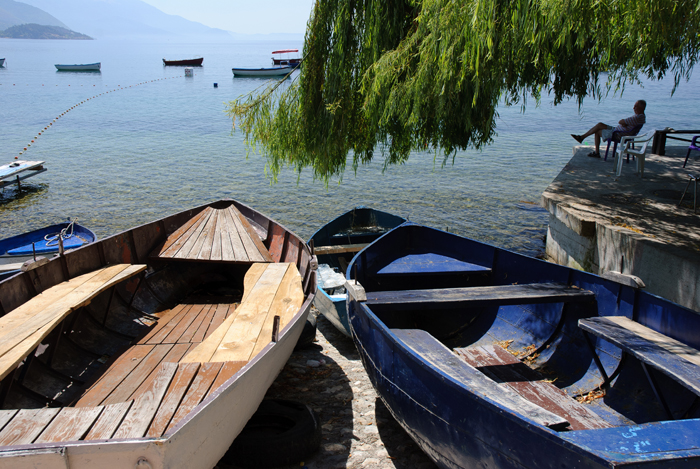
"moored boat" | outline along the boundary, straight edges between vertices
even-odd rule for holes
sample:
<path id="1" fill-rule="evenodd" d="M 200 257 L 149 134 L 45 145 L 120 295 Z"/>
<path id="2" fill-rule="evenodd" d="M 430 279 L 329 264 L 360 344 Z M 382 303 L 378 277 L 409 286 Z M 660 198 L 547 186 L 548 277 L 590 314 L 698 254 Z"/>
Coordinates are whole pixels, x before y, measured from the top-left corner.
<path id="1" fill-rule="evenodd" d="M 272 54 L 278 54 L 278 57 L 272 57 L 272 62 L 274 66 L 285 65 L 298 66 L 301 62 L 301 58 L 297 57 L 291 57 L 286 54 L 291 54 L 298 53 L 298 49 L 285 49 L 283 50 L 277 50 L 272 52 Z"/>
<path id="2" fill-rule="evenodd" d="M 165 217 L 79 248 L 0 283 L 0 399 L 0 467 L 166 467 L 213 468 L 256 409 L 296 344 L 314 297 L 316 283 L 313 258 L 307 245 L 296 235 L 260 213 L 233 200 L 223 200 Z"/>
<path id="3" fill-rule="evenodd" d="M 309 238 L 309 245 L 313 244 L 314 252 L 317 256 L 319 264 L 318 275 L 318 289 L 314 304 L 321 313 L 340 331 L 349 337 L 350 333 L 347 315 L 346 302 L 346 294 L 344 286 L 347 266 L 354 255 L 373 241 L 388 231 L 405 222 L 405 218 L 371 208 L 359 206 L 339 216 L 326 224 Z"/>
<path id="4" fill-rule="evenodd" d="M 99 61 L 98 63 L 86 64 L 55 64 L 56 69 L 59 71 L 101 71 L 101 64 Z"/>
<path id="5" fill-rule="evenodd" d="M 382 237 L 355 256 L 348 269 L 348 308 L 353 338 L 374 387 L 397 421 L 440 467 L 540 468 L 545 467 L 696 467 L 700 461 L 700 410 L 698 405 L 700 358 L 700 314 L 641 290 L 640 279 L 612 271 L 599 276 L 521 255 L 465 238 L 407 222 Z"/>
<path id="6" fill-rule="evenodd" d="M 95 241 L 97 237 L 93 231 L 77 223 L 77 220 L 69 221 L 51 225 L 46 227 L 0 240 L 0 279 L 6 278 L 17 273 L 25 261 L 31 260 L 38 256 L 52 256 L 58 254 L 60 249 L 68 250 L 76 248 Z"/>
<path id="7" fill-rule="evenodd" d="M 163 59 L 163 64 L 166 66 L 202 66 L 203 61 L 203 57 L 198 58 L 189 59 L 175 60 L 169 60 Z"/>
<path id="8" fill-rule="evenodd" d="M 3 67 L 4 65 L 5 58 L 0 58 L 0 67 Z"/>
<path id="9" fill-rule="evenodd" d="M 232 70 L 234 77 L 276 77 L 285 76 L 291 73 L 296 67 L 287 65 L 283 66 L 264 68 L 232 68 Z"/>

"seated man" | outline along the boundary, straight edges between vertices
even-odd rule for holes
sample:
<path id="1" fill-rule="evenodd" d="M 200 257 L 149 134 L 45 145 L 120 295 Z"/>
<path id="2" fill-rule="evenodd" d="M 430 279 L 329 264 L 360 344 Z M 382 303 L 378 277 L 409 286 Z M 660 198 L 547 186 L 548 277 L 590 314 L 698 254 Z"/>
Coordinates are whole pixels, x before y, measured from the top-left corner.
<path id="1" fill-rule="evenodd" d="M 600 122 L 593 127 L 583 135 L 570 134 L 574 139 L 580 143 L 587 137 L 591 135 L 595 135 L 595 151 L 588 154 L 589 157 L 593 157 L 600 158 L 599 150 L 601 138 L 607 141 L 612 137 L 613 132 L 617 132 L 619 136 L 632 135 L 633 129 L 645 123 L 645 116 L 646 100 L 639 100 L 633 105 L 634 115 L 628 118 L 620 120 L 616 128 Z"/>

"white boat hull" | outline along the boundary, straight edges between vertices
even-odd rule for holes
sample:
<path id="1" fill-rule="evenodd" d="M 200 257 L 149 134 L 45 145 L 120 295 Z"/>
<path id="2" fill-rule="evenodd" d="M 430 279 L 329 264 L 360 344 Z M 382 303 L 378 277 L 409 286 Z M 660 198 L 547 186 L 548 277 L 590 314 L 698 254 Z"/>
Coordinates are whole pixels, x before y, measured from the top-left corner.
<path id="1" fill-rule="evenodd" d="M 281 66 L 283 67 L 261 68 L 256 69 L 238 68 L 232 68 L 234 76 L 260 77 L 286 76 L 296 68 L 292 66 Z"/>
<path id="2" fill-rule="evenodd" d="M 94 63 L 92 64 L 75 64 L 71 65 L 67 64 L 55 64 L 55 67 L 60 71 L 101 71 L 101 63 Z"/>
<path id="3" fill-rule="evenodd" d="M 301 334 L 313 299 L 311 295 L 287 327 L 282 331 L 278 342 L 269 344 L 249 363 L 200 404 L 179 424 L 162 438 L 149 439 L 86 441 L 62 443 L 32 444 L 30 449 L 20 449 L 0 452 L 0 469 L 27 469 L 39 467 L 47 469 L 95 469 L 97 460 L 102 468 L 135 468 L 165 469 L 178 467 L 187 468 L 211 468 L 215 466 L 261 403 L 266 391 L 284 366 L 292 352 Z"/>

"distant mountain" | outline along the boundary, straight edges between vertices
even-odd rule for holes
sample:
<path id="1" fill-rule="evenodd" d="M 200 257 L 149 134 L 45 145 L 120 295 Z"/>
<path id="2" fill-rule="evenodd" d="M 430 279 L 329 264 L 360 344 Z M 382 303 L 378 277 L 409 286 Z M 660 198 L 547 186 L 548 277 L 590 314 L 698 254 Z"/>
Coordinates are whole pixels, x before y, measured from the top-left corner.
<path id="1" fill-rule="evenodd" d="M 29 24 L 35 24 L 59 27 L 69 29 L 68 26 L 53 16 L 40 9 L 30 5 L 12 0 L 0 0 L 0 31 L 16 25 Z"/>
<path id="2" fill-rule="evenodd" d="M 75 32 L 63 27 L 34 24 L 24 24 L 12 26 L 0 32 L 0 37 L 20 39 L 67 39 L 90 40 L 93 39 L 86 35 Z"/>
<path id="3" fill-rule="evenodd" d="M 140 0 L 25 0 L 26 3 L 52 14 L 71 25 L 72 29 L 80 31 L 97 39 L 110 38 L 173 38 L 191 40 L 209 40 L 234 39 L 227 31 L 208 27 L 199 23 L 193 22 L 176 15 L 169 15 Z"/>

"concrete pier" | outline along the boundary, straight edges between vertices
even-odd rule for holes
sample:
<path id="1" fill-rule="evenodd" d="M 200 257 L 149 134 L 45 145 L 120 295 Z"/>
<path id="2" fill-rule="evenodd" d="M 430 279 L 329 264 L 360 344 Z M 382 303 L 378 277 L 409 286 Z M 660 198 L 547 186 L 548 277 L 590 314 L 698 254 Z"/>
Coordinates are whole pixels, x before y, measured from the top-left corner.
<path id="1" fill-rule="evenodd" d="M 542 205 L 550 212 L 546 248 L 546 255 L 550 261 L 598 274 L 609 270 L 637 276 L 645 282 L 647 291 L 700 312 L 700 206 L 697 215 L 693 213 L 693 183 L 689 187 L 682 206 L 677 206 L 691 173 L 700 175 L 700 161 L 695 160 L 692 153 L 686 168 L 682 167 L 688 147 L 667 147 L 665 157 L 647 153 L 643 179 L 637 174 L 635 161 L 623 164 L 621 176 L 615 181 L 614 159 L 609 155 L 607 160 L 586 157 L 593 147 L 577 146 L 573 148 L 573 157 L 542 195 Z"/>

